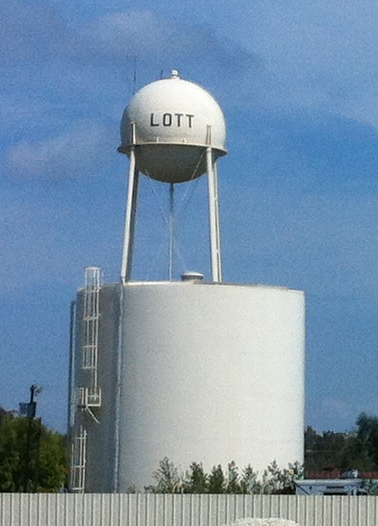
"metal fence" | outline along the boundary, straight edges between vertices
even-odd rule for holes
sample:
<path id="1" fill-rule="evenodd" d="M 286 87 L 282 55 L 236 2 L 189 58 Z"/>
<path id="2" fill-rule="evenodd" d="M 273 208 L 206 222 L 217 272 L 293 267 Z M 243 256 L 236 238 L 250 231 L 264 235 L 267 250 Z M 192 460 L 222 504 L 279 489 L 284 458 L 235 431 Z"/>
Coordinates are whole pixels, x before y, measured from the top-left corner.
<path id="1" fill-rule="evenodd" d="M 378 497 L 368 496 L 284 496 L 214 495 L 163 495 L 141 494 L 0 494 L 0 526 L 218 526 L 229 523 L 239 518 L 248 517 L 264 518 L 277 517 L 293 520 L 301 526 L 378 526 Z"/>

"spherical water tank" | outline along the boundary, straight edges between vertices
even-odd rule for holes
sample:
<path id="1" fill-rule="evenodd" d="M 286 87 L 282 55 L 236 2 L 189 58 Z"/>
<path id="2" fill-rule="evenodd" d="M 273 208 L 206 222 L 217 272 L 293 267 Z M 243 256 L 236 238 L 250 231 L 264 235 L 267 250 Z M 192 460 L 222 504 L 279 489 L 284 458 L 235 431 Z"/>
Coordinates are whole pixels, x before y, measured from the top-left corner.
<path id="1" fill-rule="evenodd" d="M 206 147 L 210 145 L 213 150 L 214 161 L 217 157 L 226 154 L 225 143 L 226 130 L 224 116 L 218 103 L 205 89 L 194 83 L 182 80 L 175 70 L 170 78 L 158 80 L 145 86 L 135 94 L 124 113 L 121 124 L 121 145 L 118 150 L 129 155 L 133 142 L 135 146 L 136 168 L 143 173 L 156 180 L 173 183 L 184 182 L 198 177 L 206 171 Z"/>

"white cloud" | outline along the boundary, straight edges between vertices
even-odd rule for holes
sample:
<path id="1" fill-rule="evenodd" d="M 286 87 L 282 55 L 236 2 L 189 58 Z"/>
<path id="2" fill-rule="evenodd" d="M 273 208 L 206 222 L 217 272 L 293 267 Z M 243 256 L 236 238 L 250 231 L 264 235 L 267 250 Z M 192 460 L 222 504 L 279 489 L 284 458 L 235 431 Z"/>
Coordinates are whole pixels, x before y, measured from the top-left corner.
<path id="1" fill-rule="evenodd" d="M 106 161 L 109 152 L 114 150 L 110 135 L 106 129 L 91 121 L 82 121 L 69 131 L 59 136 L 51 138 L 35 143 L 25 140 L 20 141 L 10 148 L 5 159 L 6 172 L 11 176 L 24 177 L 36 176 L 51 179 L 74 177 L 88 173 L 94 162 L 98 161 L 102 164 Z"/>
<path id="2" fill-rule="evenodd" d="M 240 17 L 238 30 L 235 37 L 245 49 L 252 50 L 263 58 L 265 68 L 260 75 L 251 75 L 248 84 L 242 86 L 238 102 L 251 105 L 251 93 L 255 99 L 255 106 L 261 109 L 274 109 L 290 111 L 301 107 L 361 119 L 377 125 L 375 95 L 378 89 L 378 64 L 376 60 L 378 37 L 376 26 L 378 7 L 372 0 L 363 0 L 359 2 L 338 2 L 334 1 L 300 2 L 292 0 L 287 2 L 258 0 L 248 7 L 248 16 Z M 230 12 L 230 25 L 235 24 L 239 13 Z M 357 101 L 366 102 L 366 107 Z"/>
<path id="3" fill-rule="evenodd" d="M 2 45 L 0 49 L 0 62 L 11 68 L 20 63 L 33 66 L 44 62 L 51 65 L 59 58 L 67 59 L 79 65 L 83 63 L 111 68 L 128 59 L 136 57 L 146 64 L 157 67 L 156 60 L 163 62 L 180 61 L 192 61 L 213 68 L 214 64 L 221 68 L 228 68 L 231 72 L 240 67 L 244 69 L 256 66 L 257 58 L 253 52 L 248 52 L 236 43 L 232 35 L 221 35 L 209 25 L 195 23 L 193 19 L 185 23 L 173 17 L 171 12 L 165 14 L 156 10 L 143 9 L 112 12 L 96 18 L 86 24 L 67 24 L 61 15 L 48 3 L 42 0 L 30 4 L 15 0 L 10 0 L 0 6 L 0 32 L 2 36 Z"/>
<path id="4" fill-rule="evenodd" d="M 0 57 L 0 63 L 8 65 L 12 67 L 19 61 L 25 62 L 38 61 L 47 57 L 51 57 L 57 52 L 68 35 L 66 26 L 63 21 L 52 7 L 45 2 L 37 1 L 32 3 L 13 0 L 9 0 L 0 4 L 0 32 L 1 36 Z"/>
<path id="5" fill-rule="evenodd" d="M 221 181 L 222 220 L 225 226 L 223 230 L 223 253 L 225 258 L 227 279 L 269 283 L 303 289 L 310 293 L 322 294 L 326 296 L 350 295 L 377 296 L 376 288 L 378 269 L 375 263 L 378 248 L 377 233 L 378 216 L 377 195 L 309 195 L 298 193 L 298 187 L 291 192 L 280 187 L 275 190 L 271 187 L 264 189 L 254 186 L 228 189 Z"/>
<path id="6" fill-rule="evenodd" d="M 165 19 L 161 18 L 149 11 L 132 11 L 128 12 L 121 12 L 109 14 L 97 19 L 81 31 L 78 41 L 84 55 L 89 52 L 100 53 L 110 56 L 123 58 L 128 57 L 140 56 L 144 58 L 149 54 L 155 54 L 157 49 L 163 48 L 170 42 L 172 35 L 172 29 Z"/>
<path id="7" fill-rule="evenodd" d="M 191 62 L 199 64 L 206 64 L 213 70 L 217 67 L 230 72 L 256 67 L 259 59 L 251 52 L 247 52 L 235 43 L 231 38 L 218 35 L 212 28 L 198 25 L 178 23 L 172 16 L 165 16 L 150 10 L 115 12 L 96 19 L 81 31 L 72 43 L 71 53 L 86 60 L 95 56 L 99 59 L 120 60 L 124 61 L 136 57 L 144 63 L 157 68 L 163 65 L 178 66 L 184 62 Z"/>
<path id="8" fill-rule="evenodd" d="M 166 75 L 171 67 L 177 67 L 215 89 L 230 107 L 240 106 L 262 110 L 289 110 L 304 108 L 358 118 L 377 126 L 376 95 L 378 88 L 378 67 L 375 55 L 378 39 L 374 21 L 378 12 L 377 6 L 370 0 L 345 5 L 337 2 L 287 2 L 258 0 L 252 3 L 241 2 L 231 9 L 223 4 L 223 16 L 218 13 L 213 22 L 209 18 L 210 8 L 206 9 L 208 20 L 192 15 L 184 22 L 172 18 L 172 10 L 162 6 L 158 8 L 111 12 L 95 18 L 85 25 L 66 23 L 50 4 L 38 0 L 33 6 L 24 2 L 11 0 L 0 7 L 0 29 L 2 36 L 0 60 L 12 68 L 21 61 L 26 69 L 43 63 L 46 68 L 60 60 L 68 78 L 64 80 L 67 91 L 71 80 L 73 86 L 85 85 L 85 77 L 93 83 L 93 69 L 100 68 L 104 83 L 109 71 L 121 68 L 124 72 L 130 70 L 133 57 L 137 57 L 141 68 L 158 76 L 162 68 Z M 20 74 L 17 89 L 21 89 L 23 78 Z M 48 78 L 47 82 L 53 82 L 55 78 Z"/>

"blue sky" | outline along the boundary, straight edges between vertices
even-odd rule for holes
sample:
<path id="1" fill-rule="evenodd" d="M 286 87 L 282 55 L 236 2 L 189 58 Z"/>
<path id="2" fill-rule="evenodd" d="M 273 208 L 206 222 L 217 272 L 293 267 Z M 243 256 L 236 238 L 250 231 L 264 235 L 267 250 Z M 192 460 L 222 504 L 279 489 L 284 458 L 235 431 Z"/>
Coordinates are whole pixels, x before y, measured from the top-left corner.
<path id="1" fill-rule="evenodd" d="M 119 280 L 127 166 L 126 158 L 118 153 L 120 117 L 133 92 L 134 63 L 137 71 L 136 88 L 178 69 L 182 77 L 203 85 L 216 96 L 226 115 L 229 155 L 219 161 L 223 261 L 225 281 L 282 285 L 305 290 L 307 299 L 306 422 L 319 430 L 350 430 L 360 412 L 378 413 L 378 5 L 371 0 L 352 1 L 264 0 L 165 2 L 140 1 L 133 5 L 118 0 L 8 1 L 0 5 L 0 171 L 1 198 L 0 305 L 0 404 L 11 410 L 27 399 L 29 385 L 36 382 L 45 388 L 39 399 L 39 410 L 47 425 L 64 431 L 66 419 L 69 305 L 82 281 L 86 265 L 101 265 L 107 281 Z M 134 279 L 163 279 L 166 275 L 166 240 L 159 206 L 167 206 L 167 186 L 142 178 Z M 176 276 L 186 267 L 209 274 L 205 182 L 199 179 L 188 192 L 179 187 L 178 235 L 181 251 L 176 260 Z"/>

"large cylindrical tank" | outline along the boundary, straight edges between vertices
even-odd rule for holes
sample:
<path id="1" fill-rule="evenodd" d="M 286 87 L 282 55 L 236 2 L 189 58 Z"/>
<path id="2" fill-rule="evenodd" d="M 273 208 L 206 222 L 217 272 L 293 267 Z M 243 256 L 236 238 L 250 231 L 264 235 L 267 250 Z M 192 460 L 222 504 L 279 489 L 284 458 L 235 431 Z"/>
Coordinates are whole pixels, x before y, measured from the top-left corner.
<path id="1" fill-rule="evenodd" d="M 171 183 L 184 182 L 198 177 L 206 171 L 205 147 L 212 146 L 214 160 L 225 153 L 225 139 L 226 133 L 224 116 L 220 107 L 216 101 L 205 89 L 194 83 L 181 79 L 175 71 L 170 78 L 158 80 L 145 86 L 135 94 L 125 111 L 121 123 L 121 145 L 118 150 L 129 155 L 132 144 L 135 144 L 136 169 L 154 179 Z"/>
<path id="2" fill-rule="evenodd" d="M 96 411 L 99 423 L 92 421 L 88 439 L 86 491 L 127 491 L 132 486 L 143 487 L 153 482 L 153 473 L 163 458 L 167 457 L 181 470 L 185 471 L 193 461 L 202 462 L 206 471 L 219 464 L 225 468 L 232 459 L 242 469 L 249 464 L 261 473 L 274 459 L 282 468 L 295 461 L 303 462 L 304 398 L 304 295 L 302 291 L 259 285 L 235 285 L 194 282 L 130 282 L 125 285 L 113 284 L 103 286 L 100 293 L 100 331 L 98 365 L 98 379 L 103 395 L 102 407 Z"/>

